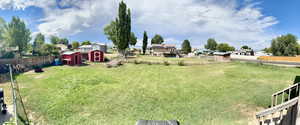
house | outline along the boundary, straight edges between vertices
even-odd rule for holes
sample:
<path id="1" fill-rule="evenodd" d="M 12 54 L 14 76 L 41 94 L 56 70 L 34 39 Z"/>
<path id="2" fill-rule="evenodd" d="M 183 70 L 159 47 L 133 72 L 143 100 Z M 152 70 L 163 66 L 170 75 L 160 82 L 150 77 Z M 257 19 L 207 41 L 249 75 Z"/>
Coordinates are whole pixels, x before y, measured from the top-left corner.
<path id="1" fill-rule="evenodd" d="M 177 54 L 176 46 L 175 45 L 161 44 L 152 44 L 151 49 L 150 47 L 150 52 L 152 56 L 160 56 L 171 57 L 169 56 L 175 57 Z"/>
<path id="2" fill-rule="evenodd" d="M 193 52 L 197 55 L 214 55 L 212 54 L 216 51 L 205 49 L 199 49 L 197 50 L 196 50 Z"/>
<path id="3" fill-rule="evenodd" d="M 254 56 L 254 51 L 251 49 L 239 49 L 241 50 L 234 51 L 233 54 L 238 55 L 243 55 L 250 56 Z"/>
<path id="4" fill-rule="evenodd" d="M 60 51 L 61 52 L 68 51 L 68 46 L 63 44 L 56 44 L 55 47 L 57 47 Z"/>
<path id="5" fill-rule="evenodd" d="M 94 51 L 90 51 L 88 55 L 88 60 L 91 62 L 104 62 L 104 52 L 99 50 L 92 50 Z"/>
<path id="6" fill-rule="evenodd" d="M 230 61 L 230 57 L 231 53 L 229 52 L 215 52 L 213 53 L 214 57 L 214 60 L 217 61 L 222 62 L 226 62 Z"/>
<path id="7" fill-rule="evenodd" d="M 83 45 L 79 47 L 79 52 L 84 53 L 88 53 L 93 50 L 99 50 L 105 53 L 107 52 L 107 45 L 99 43 L 93 43 L 90 45 Z"/>
<path id="8" fill-rule="evenodd" d="M 62 60 L 62 63 L 68 65 L 78 65 L 82 64 L 82 59 L 81 54 L 80 52 L 66 51 L 67 52 L 63 52 L 61 56 Z"/>

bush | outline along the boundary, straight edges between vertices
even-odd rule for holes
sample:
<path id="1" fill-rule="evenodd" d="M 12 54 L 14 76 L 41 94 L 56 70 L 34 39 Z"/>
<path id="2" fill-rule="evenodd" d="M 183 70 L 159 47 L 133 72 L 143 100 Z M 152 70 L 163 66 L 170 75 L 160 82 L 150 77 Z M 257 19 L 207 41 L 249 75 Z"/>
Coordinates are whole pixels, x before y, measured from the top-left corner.
<path id="1" fill-rule="evenodd" d="M 152 63 L 151 62 L 147 62 L 148 65 L 152 65 Z"/>
<path id="2" fill-rule="evenodd" d="M 168 61 L 164 61 L 164 65 L 167 66 L 171 65 L 170 64 Z"/>
<path id="3" fill-rule="evenodd" d="M 104 62 L 109 62 L 111 60 L 109 58 L 105 57 L 104 60 Z"/>
<path id="4" fill-rule="evenodd" d="M 180 66 L 185 66 L 184 61 L 179 61 L 178 64 Z"/>
<path id="5" fill-rule="evenodd" d="M 134 64 L 140 64 L 140 62 L 136 60 L 134 60 Z"/>
<path id="6" fill-rule="evenodd" d="M 0 58 L 4 59 L 8 59 L 13 58 L 15 57 L 15 53 L 13 52 L 3 52 L 2 58 L 1 56 Z"/>
<path id="7" fill-rule="evenodd" d="M 33 68 L 35 72 L 36 73 L 40 73 L 45 71 L 42 70 L 42 66 L 36 65 L 37 66 L 33 66 Z"/>

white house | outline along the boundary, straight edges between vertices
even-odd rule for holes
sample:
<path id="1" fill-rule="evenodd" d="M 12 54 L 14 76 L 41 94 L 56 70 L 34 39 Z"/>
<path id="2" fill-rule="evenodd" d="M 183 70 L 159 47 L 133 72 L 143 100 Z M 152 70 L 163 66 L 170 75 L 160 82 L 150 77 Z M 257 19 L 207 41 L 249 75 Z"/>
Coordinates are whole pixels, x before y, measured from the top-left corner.
<path id="1" fill-rule="evenodd" d="M 94 50 L 98 50 L 102 51 L 106 53 L 107 51 L 107 45 L 99 43 L 93 43 L 90 45 L 83 45 L 79 47 L 79 52 L 85 53 L 89 53 L 87 52 Z"/>

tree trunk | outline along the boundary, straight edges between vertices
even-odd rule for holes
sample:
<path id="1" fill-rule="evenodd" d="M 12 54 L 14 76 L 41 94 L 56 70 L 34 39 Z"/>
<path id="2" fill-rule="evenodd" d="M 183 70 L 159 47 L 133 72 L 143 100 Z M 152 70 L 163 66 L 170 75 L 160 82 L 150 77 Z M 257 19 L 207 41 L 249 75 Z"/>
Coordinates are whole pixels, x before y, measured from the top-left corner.
<path id="1" fill-rule="evenodd" d="M 118 50 L 120 56 L 124 58 L 126 58 L 126 50 Z"/>

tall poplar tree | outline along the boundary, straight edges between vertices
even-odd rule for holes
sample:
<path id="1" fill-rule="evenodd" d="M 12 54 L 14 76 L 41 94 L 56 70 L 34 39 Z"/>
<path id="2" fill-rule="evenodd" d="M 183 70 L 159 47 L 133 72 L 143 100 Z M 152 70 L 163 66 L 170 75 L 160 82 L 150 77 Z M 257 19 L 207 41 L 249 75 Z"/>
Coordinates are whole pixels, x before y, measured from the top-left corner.
<path id="1" fill-rule="evenodd" d="M 142 50 L 144 55 L 145 55 L 147 47 L 148 42 L 148 38 L 147 33 L 148 32 L 144 31 L 143 39 L 143 43 Z"/>
<path id="2" fill-rule="evenodd" d="M 117 37 L 116 44 L 118 45 L 115 45 L 117 48 L 120 54 L 123 54 L 121 55 L 125 56 L 125 52 L 126 50 L 129 46 L 130 41 L 131 37 L 131 14 L 130 9 L 127 9 L 127 6 L 122 0 L 119 5 L 118 16 L 118 17 L 115 22 L 116 22 L 117 28 L 116 26 L 117 33 Z"/>

